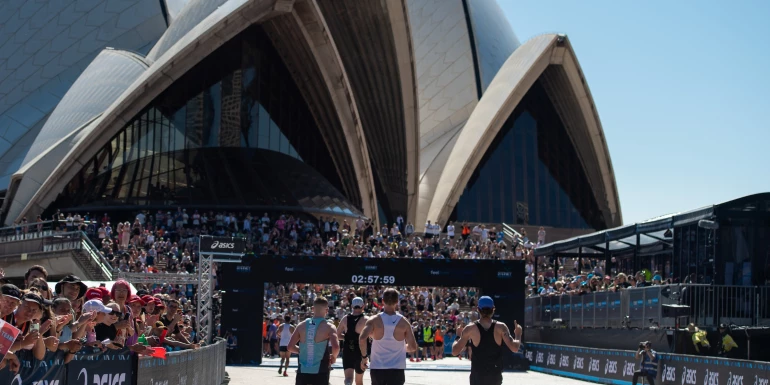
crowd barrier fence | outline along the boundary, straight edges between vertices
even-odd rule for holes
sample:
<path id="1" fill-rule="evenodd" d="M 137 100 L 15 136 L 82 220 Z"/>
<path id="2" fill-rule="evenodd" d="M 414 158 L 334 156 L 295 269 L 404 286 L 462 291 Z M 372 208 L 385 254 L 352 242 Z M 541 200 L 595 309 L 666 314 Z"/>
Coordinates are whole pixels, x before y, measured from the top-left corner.
<path id="1" fill-rule="evenodd" d="M 761 301 L 769 294 L 768 287 L 744 286 L 725 286 L 694 284 L 680 284 L 635 288 L 614 292 L 596 292 L 578 296 L 566 295 L 533 297 L 525 299 L 525 324 L 537 327 L 550 327 L 557 318 L 567 328 L 607 328 L 634 327 L 639 328 L 652 327 L 675 327 L 675 318 L 664 317 L 663 305 L 678 304 L 690 306 L 690 321 L 700 326 L 716 326 L 722 323 L 734 324 L 742 326 L 758 326 L 770 324 L 770 314 L 768 300 Z"/>
<path id="2" fill-rule="evenodd" d="M 635 360 L 635 351 L 595 349 L 570 346 L 526 343 L 525 356 L 530 361 L 530 370 L 582 380 L 607 384 L 624 385 L 631 384 L 635 371 L 640 369 L 641 360 Z M 658 353 L 658 366 L 656 384 L 677 385 L 767 385 L 770 377 L 770 364 L 763 362 L 683 355 L 664 353 Z M 643 382 L 640 376 L 639 383 Z"/>
<path id="3" fill-rule="evenodd" d="M 221 385 L 225 377 L 225 341 L 219 341 L 214 344 L 197 349 L 169 353 L 166 360 L 149 357 L 138 358 L 126 349 L 101 351 L 97 349 L 84 348 L 68 363 L 64 364 L 65 352 L 47 352 L 43 360 L 35 360 L 30 350 L 23 350 L 16 353 L 22 366 L 18 373 L 12 373 L 8 367 L 0 371 L 0 384 L 7 385 L 145 385 L 166 384 L 195 385 Z"/>

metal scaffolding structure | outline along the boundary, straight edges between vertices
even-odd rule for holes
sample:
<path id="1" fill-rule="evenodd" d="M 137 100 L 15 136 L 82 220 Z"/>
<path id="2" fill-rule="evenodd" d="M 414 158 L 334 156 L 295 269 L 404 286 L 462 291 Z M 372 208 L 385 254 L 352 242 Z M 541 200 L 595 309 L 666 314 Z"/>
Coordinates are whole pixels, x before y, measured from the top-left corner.
<path id="1" fill-rule="evenodd" d="M 197 326 L 198 333 L 201 341 L 211 342 L 213 318 L 212 314 L 213 310 L 213 296 L 214 284 L 213 273 L 213 254 L 201 254 L 198 269 L 199 270 L 198 283 Z"/>
<path id="2" fill-rule="evenodd" d="M 213 297 L 215 286 L 213 262 L 239 263 L 245 249 L 245 238 L 201 236 L 198 239 L 198 249 L 200 256 L 198 267 L 198 274 L 133 273 L 119 273 L 119 277 L 132 283 L 143 284 L 150 284 L 197 285 L 197 330 L 201 341 L 211 344 L 212 338 L 213 314 Z"/>

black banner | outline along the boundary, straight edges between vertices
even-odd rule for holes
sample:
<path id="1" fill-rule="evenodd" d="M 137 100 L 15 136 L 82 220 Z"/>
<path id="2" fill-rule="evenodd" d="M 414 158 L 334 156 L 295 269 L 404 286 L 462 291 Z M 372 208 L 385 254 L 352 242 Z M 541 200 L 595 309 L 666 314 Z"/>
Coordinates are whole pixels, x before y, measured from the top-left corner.
<path id="1" fill-rule="evenodd" d="M 133 385 L 132 360 L 132 356 L 127 348 L 116 350 L 108 350 L 104 352 L 97 349 L 85 348 L 77 353 L 67 366 L 67 385 L 83 384 L 87 385 L 98 384 L 123 385 Z"/>
<path id="2" fill-rule="evenodd" d="M 215 261 L 240 262 L 242 256 L 246 249 L 246 238 L 224 237 L 200 236 L 200 250 L 201 254 L 210 254 L 215 256 Z"/>
<path id="3" fill-rule="evenodd" d="M 609 384 L 631 384 L 634 372 L 639 369 L 640 361 L 635 359 L 634 351 L 594 349 L 557 345 L 526 343 L 525 357 L 530 361 L 531 370 L 594 382 Z M 762 362 L 658 353 L 659 363 L 656 384 L 675 385 L 767 385 L 770 377 L 770 364 Z"/>
<path id="4" fill-rule="evenodd" d="M 196 384 L 200 385 L 207 384 L 217 385 L 222 383 L 225 373 L 225 342 L 220 340 L 216 343 L 199 349 L 182 351 L 169 353 L 166 360 L 149 357 L 143 357 L 139 359 L 137 379 L 136 385 L 175 384 Z"/>
<path id="5" fill-rule="evenodd" d="M 21 350 L 15 353 L 19 360 L 21 365 L 18 373 L 13 373 L 7 368 L 0 371 L 0 384 L 19 385 L 45 384 L 50 385 L 66 385 L 66 369 L 63 361 L 65 354 L 63 351 L 51 352 L 47 351 L 43 360 L 35 360 L 31 350 Z"/>

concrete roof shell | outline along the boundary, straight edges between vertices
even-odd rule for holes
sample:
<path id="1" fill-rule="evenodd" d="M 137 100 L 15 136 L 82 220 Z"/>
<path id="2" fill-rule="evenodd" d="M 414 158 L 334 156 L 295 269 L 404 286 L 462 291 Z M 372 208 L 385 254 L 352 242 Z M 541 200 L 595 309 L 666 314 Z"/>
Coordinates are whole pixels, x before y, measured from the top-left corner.
<path id="1" fill-rule="evenodd" d="M 475 169 L 504 123 L 532 85 L 550 65 L 562 67 L 569 79 L 569 89 L 561 92 L 572 92 L 576 98 L 583 122 L 579 126 L 586 132 L 577 132 L 571 124 L 565 123 L 574 144 L 579 136 L 589 138 L 575 146 L 591 183 L 596 199 L 603 211 L 606 223 L 611 227 L 622 223 L 618 194 L 610 157 L 599 118 L 590 93 L 573 50 L 565 35 L 548 34 L 532 38 L 516 50 L 507 60 L 488 87 L 460 133 L 453 147 L 444 150 L 450 152 L 429 206 L 420 208 L 427 211 L 426 217 L 442 223 L 447 221 Z"/>

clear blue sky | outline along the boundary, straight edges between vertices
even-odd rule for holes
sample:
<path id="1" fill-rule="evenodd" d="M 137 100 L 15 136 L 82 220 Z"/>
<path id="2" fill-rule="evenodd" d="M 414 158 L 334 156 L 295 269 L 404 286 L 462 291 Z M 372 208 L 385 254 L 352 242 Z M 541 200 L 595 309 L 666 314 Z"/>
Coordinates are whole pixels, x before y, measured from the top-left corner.
<path id="1" fill-rule="evenodd" d="M 614 167 L 625 224 L 664 214 L 688 210 L 754 193 L 770 191 L 770 11 L 770 1 L 656 0 L 652 1 L 572 0 L 498 0 L 521 42 L 542 33 L 566 33 L 574 47 L 599 111 Z"/>

